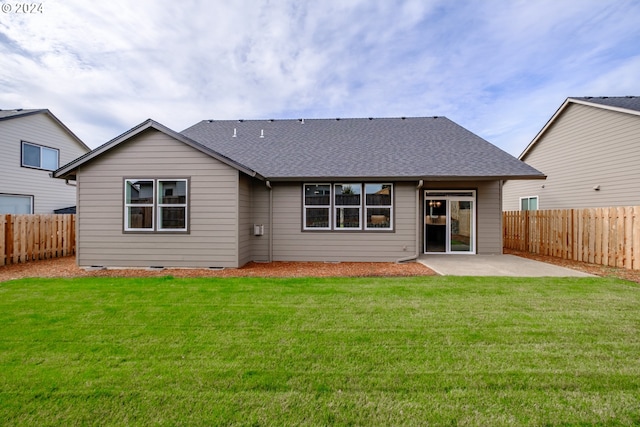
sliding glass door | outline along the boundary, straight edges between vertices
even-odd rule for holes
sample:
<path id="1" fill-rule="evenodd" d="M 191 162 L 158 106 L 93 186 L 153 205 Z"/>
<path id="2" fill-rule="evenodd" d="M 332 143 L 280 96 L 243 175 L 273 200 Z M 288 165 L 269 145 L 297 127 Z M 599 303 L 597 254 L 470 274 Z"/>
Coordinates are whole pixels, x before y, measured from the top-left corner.
<path id="1" fill-rule="evenodd" d="M 425 194 L 425 201 L 424 210 L 425 214 L 424 229 L 424 253 L 475 253 L 475 190 L 461 191 L 454 190 L 450 191 L 437 190 L 431 191 L 427 190 Z"/>

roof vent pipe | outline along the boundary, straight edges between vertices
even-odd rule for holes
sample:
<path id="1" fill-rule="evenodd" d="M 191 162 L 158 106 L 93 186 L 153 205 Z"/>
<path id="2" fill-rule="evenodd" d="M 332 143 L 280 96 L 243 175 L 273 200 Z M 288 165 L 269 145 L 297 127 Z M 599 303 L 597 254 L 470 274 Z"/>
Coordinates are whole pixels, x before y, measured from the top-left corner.
<path id="1" fill-rule="evenodd" d="M 260 138 L 264 138 L 264 131 L 262 128 L 261 131 Z"/>
<path id="2" fill-rule="evenodd" d="M 232 137 L 235 137 L 233 138 L 237 137 L 237 128 L 234 128 Z"/>

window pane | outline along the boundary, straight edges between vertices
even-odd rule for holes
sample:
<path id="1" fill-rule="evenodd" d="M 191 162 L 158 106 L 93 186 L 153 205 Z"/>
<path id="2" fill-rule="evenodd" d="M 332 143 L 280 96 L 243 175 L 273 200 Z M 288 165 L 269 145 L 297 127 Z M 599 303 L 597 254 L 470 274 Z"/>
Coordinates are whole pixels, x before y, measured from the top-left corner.
<path id="1" fill-rule="evenodd" d="M 182 180 L 176 180 L 174 181 L 159 181 L 158 185 L 159 189 L 159 204 L 186 204 L 186 187 L 187 189 L 186 181 Z"/>
<path id="2" fill-rule="evenodd" d="M 367 218 L 367 228 L 391 228 L 391 208 L 367 208 L 366 212 Z"/>
<path id="3" fill-rule="evenodd" d="M 524 211 L 528 210 L 528 200 L 527 198 L 523 198 L 522 200 L 521 198 L 521 210 Z"/>
<path id="4" fill-rule="evenodd" d="M 186 229 L 186 207 L 160 207 L 161 215 L 161 221 L 160 228 L 165 229 Z"/>
<path id="5" fill-rule="evenodd" d="M 537 210 L 537 204 L 538 200 L 537 197 L 534 197 L 529 199 L 529 210 Z"/>
<path id="6" fill-rule="evenodd" d="M 336 208 L 336 228 L 360 228 L 360 208 Z"/>
<path id="7" fill-rule="evenodd" d="M 330 205 L 330 193 L 331 189 L 330 185 L 315 185 L 305 185 L 305 205 L 313 205 L 317 206 L 322 205 L 326 206 Z"/>
<path id="8" fill-rule="evenodd" d="M 365 184 L 366 198 L 366 204 L 373 206 L 390 206 L 392 198 L 392 188 L 391 184 Z"/>
<path id="9" fill-rule="evenodd" d="M 351 206 L 359 206 L 361 203 L 361 186 L 358 184 L 336 184 L 335 187 L 335 204 L 342 206 L 346 205 Z"/>
<path id="10" fill-rule="evenodd" d="M 23 165 L 28 166 L 36 167 L 40 167 L 40 147 L 28 144 L 23 144 Z"/>
<path id="11" fill-rule="evenodd" d="M 128 204 L 153 204 L 153 181 L 145 181 L 127 180 L 126 184 L 126 198 L 125 202 Z"/>
<path id="12" fill-rule="evenodd" d="M 306 208 L 306 217 L 305 228 L 329 228 L 329 208 Z"/>
<path id="13" fill-rule="evenodd" d="M 41 168 L 49 170 L 54 170 L 58 169 L 58 151 L 56 150 L 45 148 L 41 148 L 42 159 L 42 163 Z"/>
<path id="14" fill-rule="evenodd" d="M 135 229 L 153 229 L 153 207 L 128 207 L 128 228 Z"/>
<path id="15" fill-rule="evenodd" d="M 31 206 L 32 198 L 28 196 L 0 195 L 0 214 L 31 214 L 32 210 Z"/>

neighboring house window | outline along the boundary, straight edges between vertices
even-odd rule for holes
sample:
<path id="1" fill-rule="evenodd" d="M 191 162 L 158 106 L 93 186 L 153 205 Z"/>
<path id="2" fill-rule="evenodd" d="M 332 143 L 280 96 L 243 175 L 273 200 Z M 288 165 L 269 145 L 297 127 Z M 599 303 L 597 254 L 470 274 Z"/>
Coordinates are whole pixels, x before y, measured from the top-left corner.
<path id="1" fill-rule="evenodd" d="M 59 168 L 59 150 L 38 145 L 22 141 L 22 166 L 53 171 Z"/>
<path id="2" fill-rule="evenodd" d="M 33 196 L 18 195 L 6 194 L 0 194 L 0 214 L 33 214 Z"/>
<path id="3" fill-rule="evenodd" d="M 522 211 L 532 210 L 537 210 L 538 208 L 538 196 L 532 196 L 530 197 L 526 197 L 520 198 L 520 206 Z"/>
<path id="4" fill-rule="evenodd" d="M 303 184 L 303 230 L 312 230 L 355 231 L 359 230 L 376 231 L 392 230 L 393 196 L 393 185 L 381 183 L 341 183 L 337 184 Z"/>
<path id="5" fill-rule="evenodd" d="M 133 231 L 184 232 L 188 231 L 188 179 L 125 179 L 125 200 L 124 227 L 125 231 Z"/>

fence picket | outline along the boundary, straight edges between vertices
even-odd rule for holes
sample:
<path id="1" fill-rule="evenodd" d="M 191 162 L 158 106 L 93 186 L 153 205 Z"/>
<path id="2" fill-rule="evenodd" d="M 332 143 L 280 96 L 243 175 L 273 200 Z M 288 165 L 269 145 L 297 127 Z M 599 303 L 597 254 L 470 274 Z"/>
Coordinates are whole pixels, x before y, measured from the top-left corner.
<path id="1" fill-rule="evenodd" d="M 630 269 L 640 270 L 640 206 L 633 207 L 621 207 L 535 211 L 511 211 L 503 213 L 504 231 L 503 241 L 505 249 L 513 249 L 562 258 Z"/>
<path id="2" fill-rule="evenodd" d="M 0 215 L 0 266 L 16 263 L 22 263 L 75 254 L 75 214 L 65 214 L 63 215 Z"/>

